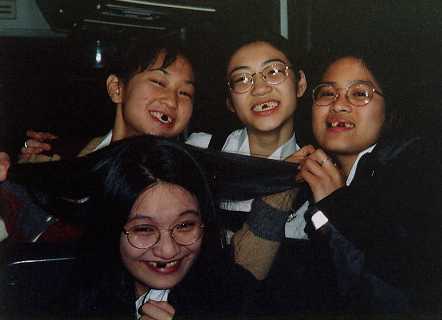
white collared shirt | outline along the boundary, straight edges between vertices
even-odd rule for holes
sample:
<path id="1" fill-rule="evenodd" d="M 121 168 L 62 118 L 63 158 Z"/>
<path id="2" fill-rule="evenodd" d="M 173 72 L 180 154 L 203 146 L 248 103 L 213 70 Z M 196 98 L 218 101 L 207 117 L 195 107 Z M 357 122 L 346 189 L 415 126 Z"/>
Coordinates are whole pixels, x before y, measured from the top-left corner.
<path id="1" fill-rule="evenodd" d="M 104 137 L 104 138 L 97 146 L 94 150 L 95 151 L 99 150 L 108 146 L 109 146 L 112 140 L 112 130 L 110 130 Z"/>
<path id="2" fill-rule="evenodd" d="M 170 289 L 150 289 L 145 293 L 138 298 L 135 303 L 136 313 L 136 319 L 140 319 L 142 317 L 141 316 L 138 311 L 140 307 L 146 303 L 150 300 L 159 301 L 166 301 L 168 300 L 168 296 L 170 292 Z"/>

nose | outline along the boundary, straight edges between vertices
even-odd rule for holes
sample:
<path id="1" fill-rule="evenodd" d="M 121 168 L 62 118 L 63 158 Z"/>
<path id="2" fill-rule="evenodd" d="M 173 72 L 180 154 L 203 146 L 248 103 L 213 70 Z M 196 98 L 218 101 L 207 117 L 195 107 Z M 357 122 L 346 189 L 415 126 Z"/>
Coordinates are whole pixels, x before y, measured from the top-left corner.
<path id="1" fill-rule="evenodd" d="M 161 100 L 161 102 L 167 106 L 169 108 L 171 108 L 176 109 L 178 105 L 177 99 L 178 101 L 178 99 L 176 90 L 171 89 L 167 89 L 166 91 L 165 89 L 164 95 Z"/>
<path id="2" fill-rule="evenodd" d="M 332 104 L 331 106 L 331 110 L 334 112 L 350 112 L 352 111 L 352 107 L 345 94 L 342 94 L 342 92 L 339 92 L 336 99 Z"/>
<path id="3" fill-rule="evenodd" d="M 251 90 L 252 95 L 258 95 L 256 96 L 264 95 L 268 93 L 272 90 L 272 86 L 270 85 L 265 81 L 264 80 L 261 73 L 256 73 L 254 76 L 254 81 L 252 91 Z"/>
<path id="4" fill-rule="evenodd" d="M 180 250 L 179 246 L 171 236 L 169 232 L 166 230 L 162 232 L 159 242 L 155 245 L 154 245 L 152 249 L 155 256 L 164 260 L 172 259 L 173 258 L 178 254 Z"/>

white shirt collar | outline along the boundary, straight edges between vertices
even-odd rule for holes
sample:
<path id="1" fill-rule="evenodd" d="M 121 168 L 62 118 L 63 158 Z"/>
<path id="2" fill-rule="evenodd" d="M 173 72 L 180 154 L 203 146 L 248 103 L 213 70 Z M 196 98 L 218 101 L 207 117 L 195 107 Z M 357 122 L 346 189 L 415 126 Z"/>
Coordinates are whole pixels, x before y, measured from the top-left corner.
<path id="1" fill-rule="evenodd" d="M 247 133 L 247 129 L 243 128 L 235 131 L 230 134 L 227 139 L 222 149 L 222 151 L 230 152 L 240 154 L 247 155 L 251 155 L 249 142 L 249 138 Z M 282 160 L 291 155 L 295 152 L 300 149 L 296 142 L 296 137 L 295 132 L 289 140 L 275 150 L 268 158 L 278 160 Z"/>
<path id="2" fill-rule="evenodd" d="M 99 150 L 105 147 L 109 146 L 112 140 L 112 130 L 108 132 L 104 138 L 97 146 L 94 150 L 95 151 Z"/>
<path id="3" fill-rule="evenodd" d="M 138 298 L 135 303 L 136 313 L 136 319 L 142 318 L 141 317 L 141 316 L 138 312 L 139 308 L 150 300 L 159 301 L 167 301 L 170 290 L 171 289 L 150 289 L 145 293 Z"/>
<path id="4" fill-rule="evenodd" d="M 355 175 L 358 163 L 362 156 L 368 153 L 371 153 L 375 147 L 377 145 L 375 144 L 371 146 L 359 153 L 357 158 L 352 167 L 346 181 L 346 185 L 349 186 L 353 180 Z"/>

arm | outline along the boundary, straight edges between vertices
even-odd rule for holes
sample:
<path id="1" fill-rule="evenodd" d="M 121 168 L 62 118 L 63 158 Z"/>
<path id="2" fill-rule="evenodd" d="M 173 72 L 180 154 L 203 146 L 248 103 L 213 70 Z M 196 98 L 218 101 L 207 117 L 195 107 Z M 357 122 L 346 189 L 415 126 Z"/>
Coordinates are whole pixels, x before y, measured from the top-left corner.
<path id="1" fill-rule="evenodd" d="M 293 212 L 293 204 L 300 189 L 294 189 L 266 196 L 261 199 L 257 199 L 253 202 L 252 209 L 247 221 L 239 231 L 237 231 L 233 237 L 233 244 L 235 261 L 253 274 L 259 280 L 265 279 L 272 265 L 281 243 L 281 241 L 285 236 L 285 224 L 289 215 Z M 316 150 L 310 145 L 306 145 L 284 161 L 299 163 Z M 299 182 L 300 176 L 294 178 Z"/>
<path id="2" fill-rule="evenodd" d="M 368 171 L 357 175 L 350 186 L 338 189 L 316 203 L 315 208 L 320 210 L 330 221 L 317 231 L 311 226 L 309 234 L 322 248 L 330 248 L 337 275 L 340 292 L 349 303 L 361 303 L 372 310 L 385 311 L 403 311 L 410 307 L 427 311 L 435 307 L 431 305 L 440 290 L 440 275 L 436 270 L 442 265 L 440 249 L 441 238 L 440 231 L 441 226 L 440 183 L 440 163 L 435 152 L 422 149 L 419 144 L 415 144 L 395 158 L 384 162 L 373 158 Z"/>
<path id="3" fill-rule="evenodd" d="M 291 190 L 265 197 L 264 198 L 255 200 L 252 206 L 252 210 L 247 221 L 239 231 L 237 231 L 233 237 L 233 243 L 235 262 L 251 272 L 259 281 L 265 279 L 271 267 L 280 246 L 281 241 L 284 237 L 285 224 L 287 219 L 291 212 L 291 207 L 298 190 Z"/>

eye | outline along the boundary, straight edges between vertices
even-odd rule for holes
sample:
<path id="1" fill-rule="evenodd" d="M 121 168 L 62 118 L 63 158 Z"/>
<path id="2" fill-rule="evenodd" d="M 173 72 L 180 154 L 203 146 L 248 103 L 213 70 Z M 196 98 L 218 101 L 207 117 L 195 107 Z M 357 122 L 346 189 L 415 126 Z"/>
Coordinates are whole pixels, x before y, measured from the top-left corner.
<path id="1" fill-rule="evenodd" d="M 184 90 L 180 90 L 179 93 L 180 96 L 183 96 L 190 99 L 191 100 L 193 100 L 193 92 Z"/>
<path id="2" fill-rule="evenodd" d="M 351 87 L 350 87 L 349 91 L 349 95 L 354 98 L 357 99 L 364 99 L 370 96 L 370 93 L 372 89 L 368 86 L 363 84 L 358 84 Z"/>
<path id="3" fill-rule="evenodd" d="M 193 231 L 198 225 L 199 224 L 195 221 L 186 221 L 176 225 L 174 228 L 176 231 L 177 232 L 186 232 Z"/>
<path id="4" fill-rule="evenodd" d="M 251 76 L 250 74 L 243 73 L 241 74 L 233 75 L 231 78 L 230 82 L 233 84 L 246 83 L 250 82 Z"/>
<path id="5" fill-rule="evenodd" d="M 138 235 L 150 235 L 155 234 L 157 229 L 152 225 L 147 224 L 143 224 L 141 225 L 137 225 L 131 228 L 130 231 L 131 232 Z"/>
<path id="6" fill-rule="evenodd" d="M 334 97 L 336 94 L 336 92 L 333 87 L 329 86 L 322 86 L 324 87 L 319 87 L 315 92 L 315 96 L 316 98 L 327 97 Z"/>
<path id="7" fill-rule="evenodd" d="M 158 79 L 152 78 L 150 78 L 149 81 L 154 84 L 161 87 L 166 87 L 166 82 Z"/>

